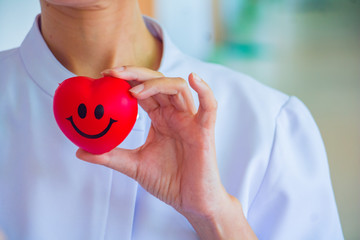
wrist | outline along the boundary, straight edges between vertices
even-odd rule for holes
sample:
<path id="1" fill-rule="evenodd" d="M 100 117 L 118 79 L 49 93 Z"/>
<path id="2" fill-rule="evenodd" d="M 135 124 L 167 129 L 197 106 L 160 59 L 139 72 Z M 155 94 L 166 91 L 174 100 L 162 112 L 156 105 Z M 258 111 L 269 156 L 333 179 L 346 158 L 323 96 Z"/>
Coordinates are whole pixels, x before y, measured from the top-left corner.
<path id="1" fill-rule="evenodd" d="M 188 220 L 190 222 L 201 239 L 213 240 L 226 239 L 257 239 L 255 235 L 247 221 L 243 213 L 242 207 L 240 202 L 234 197 L 226 193 L 226 194 L 219 204 L 220 205 L 212 207 L 207 211 L 182 213 Z"/>

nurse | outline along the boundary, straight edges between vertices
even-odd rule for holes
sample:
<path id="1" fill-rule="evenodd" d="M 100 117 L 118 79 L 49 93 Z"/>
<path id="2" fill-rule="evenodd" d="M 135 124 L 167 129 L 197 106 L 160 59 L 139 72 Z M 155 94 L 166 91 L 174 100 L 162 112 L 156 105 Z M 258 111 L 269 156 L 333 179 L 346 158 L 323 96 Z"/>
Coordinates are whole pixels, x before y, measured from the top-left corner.
<path id="1" fill-rule="evenodd" d="M 2 77 L 0 96 L 0 144 L 0 209 L 0 226 L 11 239 L 258 239 L 315 239 L 342 239 L 342 234 L 330 180 L 325 152 L 317 127 L 305 106 L 297 99 L 268 88 L 246 76 L 216 65 L 204 63 L 183 54 L 173 45 L 166 34 L 155 21 L 142 17 L 136 0 L 41 0 L 41 13 L 21 47 L 1 54 L 0 58 Z M 132 84 L 131 94 L 138 99 L 140 107 L 139 118 L 127 140 L 120 147 L 101 155 L 93 155 L 78 148 L 76 157 L 93 164 L 76 161 L 74 147 L 59 131 L 53 118 L 51 108 L 53 94 L 59 81 L 75 75 L 81 75 L 95 78 L 108 75 L 124 79 Z"/>
<path id="2" fill-rule="evenodd" d="M 150 34 L 143 21 L 137 2 L 133 0 L 81 1 L 50 0 L 42 3 L 41 31 L 46 42 L 58 60 L 68 69 L 78 75 L 97 77 L 102 70 L 116 66 L 122 67 L 103 71 L 102 73 L 132 81 L 136 86 L 130 90 L 139 101 L 140 106 L 147 112 L 152 122 L 145 145 L 135 150 L 116 149 L 103 155 L 92 155 L 80 149 L 77 153 L 78 158 L 91 162 L 104 165 L 123 173 L 137 181 L 145 190 L 174 208 L 188 219 L 201 239 L 256 239 L 243 214 L 241 204 L 237 199 L 226 192 L 220 180 L 216 159 L 214 135 L 217 103 L 208 85 L 195 74 L 190 74 L 189 79 L 190 86 L 198 93 L 200 107 L 196 108 L 190 90 L 185 80 L 178 77 L 167 77 L 153 69 L 159 69 L 162 50 L 162 42 Z"/>

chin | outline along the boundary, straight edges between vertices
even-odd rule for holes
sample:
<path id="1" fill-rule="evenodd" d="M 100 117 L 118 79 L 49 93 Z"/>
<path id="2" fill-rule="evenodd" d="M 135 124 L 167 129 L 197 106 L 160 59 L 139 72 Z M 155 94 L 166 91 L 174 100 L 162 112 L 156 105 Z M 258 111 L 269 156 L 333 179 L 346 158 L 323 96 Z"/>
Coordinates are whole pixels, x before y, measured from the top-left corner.
<path id="1" fill-rule="evenodd" d="M 54 5 L 62 6 L 67 7 L 79 8 L 84 9 L 100 9 L 106 6 L 107 2 L 110 2 L 106 0 L 44 0 L 48 3 Z"/>

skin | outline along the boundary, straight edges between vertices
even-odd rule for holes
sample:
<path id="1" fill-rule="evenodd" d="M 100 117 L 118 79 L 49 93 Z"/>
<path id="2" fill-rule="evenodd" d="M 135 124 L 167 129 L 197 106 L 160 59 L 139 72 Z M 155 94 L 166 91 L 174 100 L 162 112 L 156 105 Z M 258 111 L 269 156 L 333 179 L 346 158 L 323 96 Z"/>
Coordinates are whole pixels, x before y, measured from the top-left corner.
<path id="1" fill-rule="evenodd" d="M 201 239 L 257 239 L 243 214 L 241 203 L 234 197 L 227 193 L 221 182 L 217 164 L 214 133 L 217 107 L 217 103 L 209 86 L 195 74 L 191 73 L 188 78 L 189 85 L 197 92 L 200 104 L 198 109 L 195 108 L 191 93 L 186 81 L 180 78 L 170 78 L 156 71 L 161 61 L 162 44 L 149 33 L 144 24 L 137 2 L 133 0 L 41 0 L 42 11 L 41 20 L 42 33 L 47 44 L 57 59 L 68 69 L 78 75 L 96 77 L 107 75 L 124 79 L 130 82 L 133 87 L 130 91 L 150 117 L 152 124 L 145 144 L 137 149 L 131 150 L 117 148 L 103 155 L 94 155 L 80 149 L 76 153 L 77 157 L 85 161 L 106 166 L 122 173 L 138 181 L 141 186 L 156 197 L 170 205 L 188 219 Z"/>

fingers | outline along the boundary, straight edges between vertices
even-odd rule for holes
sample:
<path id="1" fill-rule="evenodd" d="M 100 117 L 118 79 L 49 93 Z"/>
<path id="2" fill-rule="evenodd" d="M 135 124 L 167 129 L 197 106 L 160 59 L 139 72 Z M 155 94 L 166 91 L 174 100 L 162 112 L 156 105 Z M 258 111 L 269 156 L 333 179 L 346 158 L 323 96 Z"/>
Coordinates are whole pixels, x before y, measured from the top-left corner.
<path id="1" fill-rule="evenodd" d="M 189 82 L 191 87 L 197 92 L 199 100 L 199 108 L 197 114 L 198 121 L 204 126 L 209 128 L 213 128 L 215 124 L 216 118 L 217 106 L 217 102 L 211 89 L 207 84 L 206 82 L 202 80 L 199 76 L 192 72 L 189 76 Z"/>
<path id="2" fill-rule="evenodd" d="M 172 105 L 179 111 L 189 111 L 194 114 L 195 112 L 195 107 L 191 93 L 189 88 L 185 80 L 180 78 L 158 78 L 156 79 L 148 80 L 130 90 L 136 98 L 141 99 L 147 99 L 151 97 L 157 100 L 157 101 L 161 107 Z"/>
<path id="3" fill-rule="evenodd" d="M 161 73 L 147 68 L 141 67 L 128 66 L 124 66 L 119 68 L 108 69 L 100 73 L 106 76 L 111 76 L 123 79 L 129 81 L 137 81 L 141 82 L 149 80 L 156 78 L 164 77 L 165 76 Z"/>
<path id="4" fill-rule="evenodd" d="M 137 170 L 137 163 L 136 159 L 132 150 L 128 150 L 124 149 L 116 148 L 111 151 L 110 152 L 98 155 L 92 154 L 84 150 L 79 148 L 76 153 L 76 156 L 80 159 L 87 162 L 106 166 L 122 173 L 136 180 Z"/>
<path id="5" fill-rule="evenodd" d="M 180 78 L 171 78 L 165 77 L 162 73 L 145 68 L 129 66 L 111 69 L 103 71 L 102 74 L 120 78 L 129 81 L 138 83 L 129 91 L 139 100 L 140 104 L 144 109 L 145 111 L 149 112 L 159 107 L 173 106 L 179 111 L 188 111 L 195 115 L 196 111 L 191 92 L 186 81 Z"/>
<path id="6" fill-rule="evenodd" d="M 119 77 L 131 81 L 136 81 L 140 84 L 130 90 L 137 99 L 147 101 L 152 98 L 152 99 L 156 100 L 150 103 L 146 111 L 154 109 L 160 106 L 165 107 L 171 105 L 175 106 L 178 111 L 190 111 L 194 114 L 196 111 L 190 90 L 187 85 L 186 81 L 180 78 L 166 78 L 160 73 L 146 68 L 126 66 L 128 67 L 125 67 L 103 71 L 104 74 L 112 74 L 112 76 Z M 198 93 L 199 101 L 199 107 L 197 117 L 201 124 L 212 126 L 215 124 L 217 107 L 217 103 L 214 97 L 213 93 L 208 85 L 194 73 L 189 75 L 189 82 L 191 87 Z"/>

